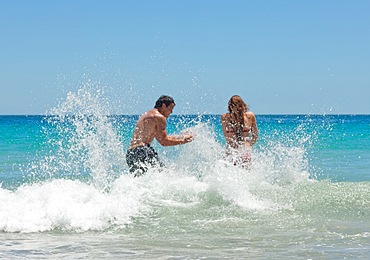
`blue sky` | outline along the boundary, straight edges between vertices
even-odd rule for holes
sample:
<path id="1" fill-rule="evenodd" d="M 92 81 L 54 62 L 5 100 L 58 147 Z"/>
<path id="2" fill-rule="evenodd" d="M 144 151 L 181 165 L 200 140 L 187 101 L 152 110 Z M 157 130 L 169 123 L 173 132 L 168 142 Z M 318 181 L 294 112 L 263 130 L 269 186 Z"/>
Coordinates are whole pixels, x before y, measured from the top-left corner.
<path id="1" fill-rule="evenodd" d="M 177 103 L 174 113 L 181 114 L 207 113 L 220 114 L 226 111 L 227 102 L 231 95 L 240 94 L 255 114 L 370 114 L 370 1 L 313 0 L 307 1 L 277 1 L 165 0 L 100 1 L 90 0 L 37 1 L 0 0 L 0 114 L 44 114 L 66 98 L 66 92 L 73 92 L 90 84 L 94 90 L 101 89 L 110 104 L 110 112 L 116 114 L 139 114 L 153 107 L 155 100 L 162 94 L 172 95 Z"/>

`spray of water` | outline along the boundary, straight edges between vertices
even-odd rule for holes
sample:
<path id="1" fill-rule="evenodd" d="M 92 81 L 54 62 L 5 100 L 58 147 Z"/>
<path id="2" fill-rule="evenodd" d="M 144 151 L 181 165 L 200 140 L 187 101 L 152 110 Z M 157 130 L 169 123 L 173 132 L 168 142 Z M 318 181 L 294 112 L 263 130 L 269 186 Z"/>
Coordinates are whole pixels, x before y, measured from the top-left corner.
<path id="1" fill-rule="evenodd" d="M 73 176 L 81 175 L 91 179 L 93 184 L 101 190 L 106 190 L 115 178 L 126 171 L 125 157 L 122 144 L 114 126 L 115 118 L 110 116 L 108 106 L 103 91 L 99 90 L 92 82 L 88 82 L 75 93 L 69 92 L 65 100 L 50 111 L 50 115 L 45 118 L 48 124 L 44 129 L 47 136 L 50 149 L 50 154 L 44 158 L 33 167 L 37 172 L 50 177 Z"/>

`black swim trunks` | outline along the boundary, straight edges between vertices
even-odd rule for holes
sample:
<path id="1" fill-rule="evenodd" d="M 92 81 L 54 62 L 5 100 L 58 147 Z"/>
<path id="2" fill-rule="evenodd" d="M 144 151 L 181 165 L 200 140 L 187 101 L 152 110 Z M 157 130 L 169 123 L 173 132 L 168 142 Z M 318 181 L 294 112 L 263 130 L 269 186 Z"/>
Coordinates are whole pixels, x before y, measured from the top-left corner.
<path id="1" fill-rule="evenodd" d="M 135 177 L 141 176 L 142 175 L 151 167 L 159 166 L 162 167 L 165 165 L 159 160 L 158 155 L 153 148 L 149 145 L 144 145 L 142 146 L 134 147 L 134 148 L 127 150 L 126 157 L 126 161 L 129 167 L 130 174 L 131 173 L 133 173 Z"/>

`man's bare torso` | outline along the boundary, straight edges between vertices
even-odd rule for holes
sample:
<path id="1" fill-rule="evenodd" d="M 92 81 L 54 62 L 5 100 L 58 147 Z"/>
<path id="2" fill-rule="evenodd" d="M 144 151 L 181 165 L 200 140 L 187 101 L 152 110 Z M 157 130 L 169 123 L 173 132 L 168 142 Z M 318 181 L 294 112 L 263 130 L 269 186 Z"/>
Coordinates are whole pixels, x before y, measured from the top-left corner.
<path id="1" fill-rule="evenodd" d="M 158 132 L 158 127 L 160 127 L 160 122 L 167 119 L 156 109 L 152 109 L 140 116 L 136 125 L 131 143 L 129 149 L 131 149 L 138 146 L 147 145 L 151 144 L 151 143 L 156 136 Z"/>

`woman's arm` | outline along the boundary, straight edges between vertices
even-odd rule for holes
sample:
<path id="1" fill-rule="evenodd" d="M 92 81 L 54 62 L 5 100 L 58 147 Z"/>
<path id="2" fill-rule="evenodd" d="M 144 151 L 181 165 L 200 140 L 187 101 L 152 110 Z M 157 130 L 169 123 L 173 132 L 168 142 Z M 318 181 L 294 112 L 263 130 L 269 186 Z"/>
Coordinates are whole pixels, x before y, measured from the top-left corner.
<path id="1" fill-rule="evenodd" d="M 252 136 L 251 145 L 253 145 L 257 142 L 258 138 L 258 129 L 257 125 L 256 118 L 253 112 L 249 112 L 252 114 L 252 123 L 251 128 Z"/>

